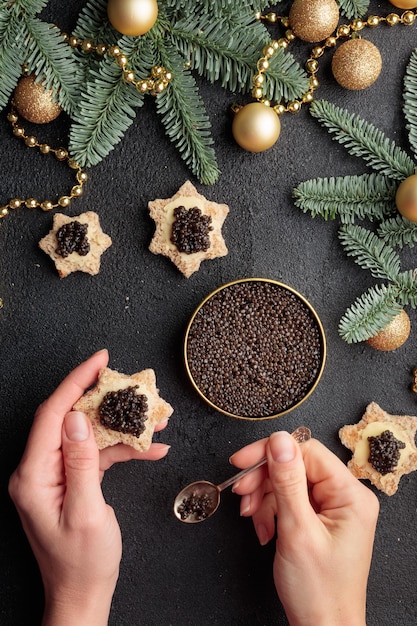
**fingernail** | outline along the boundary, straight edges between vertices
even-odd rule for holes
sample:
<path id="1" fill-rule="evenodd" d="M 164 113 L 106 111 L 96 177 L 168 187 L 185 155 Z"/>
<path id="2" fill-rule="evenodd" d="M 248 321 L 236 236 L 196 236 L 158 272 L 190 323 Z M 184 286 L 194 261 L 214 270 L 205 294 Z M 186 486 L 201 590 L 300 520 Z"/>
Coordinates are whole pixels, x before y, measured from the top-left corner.
<path id="1" fill-rule="evenodd" d="M 293 437 L 285 431 L 279 431 L 271 435 L 269 439 L 269 447 L 274 461 L 281 463 L 286 463 L 291 461 L 295 458 L 296 452 L 296 446 Z"/>
<path id="2" fill-rule="evenodd" d="M 251 501 L 250 496 L 251 495 L 247 494 L 243 496 L 242 495 L 240 510 L 240 515 L 243 516 L 250 511 L 251 505 Z"/>
<path id="3" fill-rule="evenodd" d="M 84 441 L 88 438 L 89 434 L 89 429 L 86 416 L 80 412 L 74 411 L 67 414 L 65 418 L 64 425 L 66 435 L 69 440 L 73 442 L 77 442 Z"/>
<path id="4" fill-rule="evenodd" d="M 262 524 L 258 524 L 255 528 L 256 533 L 261 546 L 263 546 L 267 544 L 269 540 L 269 538 L 268 533 L 266 527 Z"/>

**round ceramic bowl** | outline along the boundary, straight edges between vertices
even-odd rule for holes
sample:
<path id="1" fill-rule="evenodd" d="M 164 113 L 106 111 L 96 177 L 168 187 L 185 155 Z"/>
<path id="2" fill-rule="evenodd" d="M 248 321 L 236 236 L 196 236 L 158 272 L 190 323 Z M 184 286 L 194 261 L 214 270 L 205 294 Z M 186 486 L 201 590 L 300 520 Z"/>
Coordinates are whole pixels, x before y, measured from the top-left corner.
<path id="1" fill-rule="evenodd" d="M 279 417 L 296 408 L 310 396 L 318 384 L 324 369 L 326 357 L 326 342 L 323 326 L 315 310 L 305 298 L 289 286 L 271 279 L 261 278 L 247 278 L 228 283 L 216 289 L 203 300 L 190 319 L 186 331 L 184 345 L 185 366 L 192 384 L 200 396 L 213 408 L 232 417 L 249 420 L 269 419 Z"/>

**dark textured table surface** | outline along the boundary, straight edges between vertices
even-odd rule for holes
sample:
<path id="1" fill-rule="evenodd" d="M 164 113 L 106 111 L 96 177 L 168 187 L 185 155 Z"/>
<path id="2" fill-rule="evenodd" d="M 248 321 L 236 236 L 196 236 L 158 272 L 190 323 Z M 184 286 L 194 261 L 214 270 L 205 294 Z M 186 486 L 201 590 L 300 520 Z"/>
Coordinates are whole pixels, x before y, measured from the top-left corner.
<path id="1" fill-rule="evenodd" d="M 38 247 L 38 241 L 50 230 L 52 216 L 39 211 L 17 210 L 0 224 L 0 295 L 5 303 L 0 312 L 0 375 L 1 544 L 0 625 L 17 626 L 40 623 L 42 592 L 37 568 L 7 492 L 7 480 L 21 456 L 36 407 L 74 366 L 101 347 L 109 348 L 111 368 L 130 374 L 148 367 L 154 368 L 160 393 L 175 409 L 168 427 L 154 439 L 172 444 L 168 457 L 159 463 L 131 462 L 110 469 L 102 485 L 107 499 L 116 510 L 124 538 L 124 555 L 110 619 L 110 625 L 183 626 L 273 626 L 287 623 L 273 586 L 271 573 L 273 546 L 259 547 L 251 521 L 239 517 L 239 497 L 225 492 L 219 512 L 206 523 L 190 526 L 179 523 L 172 513 L 173 497 L 182 486 L 201 477 L 218 483 L 234 472 L 227 459 L 237 448 L 278 429 L 292 430 L 302 423 L 346 462 L 350 455 L 337 438 L 340 426 L 359 421 L 368 403 L 374 400 L 390 413 L 417 415 L 417 397 L 410 391 L 411 372 L 417 364 L 415 312 L 409 309 L 413 332 L 404 346 L 392 353 L 377 352 L 364 344 L 348 345 L 337 334 L 338 321 L 352 301 L 375 281 L 345 256 L 337 237 L 338 223 L 312 219 L 293 206 L 292 187 L 309 178 L 367 172 L 363 161 L 348 155 L 305 110 L 295 116 L 283 116 L 281 138 L 270 151 L 257 155 L 242 151 L 231 138 L 229 109 L 236 96 L 202 81 L 201 90 L 211 121 L 221 175 L 215 186 L 202 186 L 193 178 L 166 137 L 150 97 L 122 142 L 101 164 L 91 169 L 85 195 L 71 204 L 69 216 L 90 210 L 98 212 L 103 230 L 112 236 L 113 246 L 104 254 L 98 276 L 77 273 L 60 280 L 51 261 Z M 182 346 L 185 327 L 196 306 L 211 290 L 233 279 L 256 276 L 278 279 L 307 296 L 321 317 L 327 337 L 328 355 L 323 377 L 312 396 L 296 410 L 279 419 L 253 422 L 233 419 L 207 407 L 191 387 L 182 364 Z M 417 579 L 417 473 L 402 478 L 398 493 L 391 497 L 379 493 L 381 508 L 369 585 L 368 626 L 415 626 L 417 619 L 416 583 Z M 154 227 L 146 206 L 150 199 L 171 197 L 188 178 L 208 198 L 231 206 L 223 230 L 229 253 L 226 257 L 203 263 L 199 272 L 186 280 L 169 260 L 147 251 Z M 409 151 L 402 105 L 403 74 L 417 38 L 416 26 L 391 28 L 383 26 L 365 35 L 379 46 L 384 66 L 378 81 L 364 92 L 348 92 L 334 85 L 327 61 L 323 61 L 318 95 L 361 115 Z M 66 168 L 55 162 L 50 165 L 11 136 L 4 111 L 0 115 L 1 202 L 13 196 L 40 195 L 69 185 Z M 71 31 L 83 1 L 50 0 L 45 17 Z M 49 128 L 51 144 L 66 143 L 67 124 L 64 118 Z M 384 16 L 394 8 L 387 2 L 371 2 L 370 11 Z M 402 252 L 404 268 L 414 268 L 415 251 Z"/>

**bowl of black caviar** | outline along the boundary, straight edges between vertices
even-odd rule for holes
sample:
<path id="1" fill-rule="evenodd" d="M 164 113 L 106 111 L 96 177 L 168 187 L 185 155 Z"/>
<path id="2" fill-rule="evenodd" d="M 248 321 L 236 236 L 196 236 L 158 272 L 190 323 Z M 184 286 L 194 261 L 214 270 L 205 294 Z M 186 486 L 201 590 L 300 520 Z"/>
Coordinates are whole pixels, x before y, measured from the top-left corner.
<path id="1" fill-rule="evenodd" d="M 318 315 L 310 303 L 300 294 L 289 286 L 271 279 L 261 278 L 245 278 L 225 284 L 208 295 L 195 310 L 187 326 L 184 343 L 184 354 L 186 370 L 193 386 L 200 396 L 213 408 L 232 417 L 249 420 L 269 419 L 279 417 L 296 408 L 312 394 L 322 376 L 326 359 L 326 341 L 323 327 Z"/>

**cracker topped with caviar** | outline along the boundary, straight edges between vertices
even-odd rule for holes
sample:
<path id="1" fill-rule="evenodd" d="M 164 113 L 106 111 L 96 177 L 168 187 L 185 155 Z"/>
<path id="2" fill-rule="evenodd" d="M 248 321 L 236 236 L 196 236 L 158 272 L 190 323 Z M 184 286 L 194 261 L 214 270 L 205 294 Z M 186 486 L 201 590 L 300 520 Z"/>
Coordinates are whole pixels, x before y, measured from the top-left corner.
<path id="1" fill-rule="evenodd" d="M 208 200 L 198 192 L 191 182 L 187 181 L 181 187 L 175 195 L 168 199 L 156 199 L 148 203 L 151 217 L 155 221 L 156 227 L 149 249 L 153 254 L 161 254 L 169 258 L 187 278 L 198 270 L 202 261 L 227 255 L 228 251 L 221 230 L 226 217 L 229 212 L 229 207 L 225 204 L 219 204 Z"/>
<path id="2" fill-rule="evenodd" d="M 417 416 L 408 416 L 390 415 L 376 403 L 372 402 L 367 407 L 364 415 L 359 423 L 355 425 L 346 425 L 340 429 L 339 434 L 342 443 L 354 453 L 347 465 L 355 477 L 369 480 L 379 489 L 388 495 L 393 495 L 397 491 L 401 477 L 417 469 L 417 449 L 415 443 L 417 427 Z"/>
<path id="3" fill-rule="evenodd" d="M 142 452 L 148 450 L 151 444 L 155 426 L 172 415 L 173 407 L 159 396 L 159 391 L 156 387 L 156 378 L 154 370 L 147 369 L 129 376 L 104 367 L 100 372 L 96 386 L 90 390 L 74 405 L 74 409 L 84 412 L 92 422 L 94 432 L 98 448 L 102 449 L 120 443 L 124 443 Z"/>
<path id="4" fill-rule="evenodd" d="M 73 272 L 80 271 L 95 275 L 99 272 L 102 254 L 112 243 L 111 238 L 102 231 L 97 213 L 89 211 L 76 217 L 70 217 L 56 212 L 53 219 L 53 226 L 49 233 L 39 243 L 39 247 L 50 256 L 54 263 L 61 279 Z"/>

